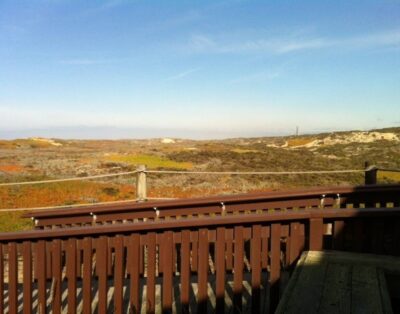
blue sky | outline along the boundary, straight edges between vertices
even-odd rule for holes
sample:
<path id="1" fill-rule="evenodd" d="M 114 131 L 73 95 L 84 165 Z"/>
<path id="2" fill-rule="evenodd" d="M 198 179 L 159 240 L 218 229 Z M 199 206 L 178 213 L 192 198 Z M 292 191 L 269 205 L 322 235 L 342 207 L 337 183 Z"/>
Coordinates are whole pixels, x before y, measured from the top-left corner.
<path id="1" fill-rule="evenodd" d="M 93 1 L 42 0 L 30 1 L 0 0 L 0 138 L 37 135 L 52 137 L 160 137 L 165 136 L 207 138 L 238 136 L 258 136 L 293 133 L 297 125 L 302 133 L 338 130 L 366 129 L 400 125 L 400 1 L 131 1 L 125 0 Z"/>

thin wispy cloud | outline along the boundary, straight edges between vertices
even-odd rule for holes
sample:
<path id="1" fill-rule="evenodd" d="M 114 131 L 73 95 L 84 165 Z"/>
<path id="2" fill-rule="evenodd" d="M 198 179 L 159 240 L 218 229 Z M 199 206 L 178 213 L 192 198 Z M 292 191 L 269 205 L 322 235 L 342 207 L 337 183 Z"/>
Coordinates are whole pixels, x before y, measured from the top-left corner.
<path id="1" fill-rule="evenodd" d="M 59 61 L 60 64 L 69 65 L 86 66 L 95 65 L 108 64 L 120 62 L 120 60 L 116 59 L 99 59 L 81 58 L 77 58 L 75 59 L 67 59 Z"/>
<path id="2" fill-rule="evenodd" d="M 190 52 L 201 53 L 235 54 L 246 53 L 260 53 L 283 54 L 297 51 L 333 48 L 356 49 L 361 49 L 379 47 L 396 47 L 400 46 L 400 28 L 383 32 L 368 34 L 364 34 L 350 37 L 336 38 L 326 38 L 317 36 L 313 36 L 298 38 L 294 38 L 290 36 L 283 38 L 261 38 L 249 40 L 226 40 L 218 38 L 202 34 L 193 35 L 186 46 L 186 50 Z"/>
<path id="3" fill-rule="evenodd" d="M 171 76 L 166 79 L 168 81 L 178 80 L 188 76 L 194 73 L 199 71 L 201 69 L 199 68 L 195 68 L 185 71 L 181 72 L 175 75 Z"/>

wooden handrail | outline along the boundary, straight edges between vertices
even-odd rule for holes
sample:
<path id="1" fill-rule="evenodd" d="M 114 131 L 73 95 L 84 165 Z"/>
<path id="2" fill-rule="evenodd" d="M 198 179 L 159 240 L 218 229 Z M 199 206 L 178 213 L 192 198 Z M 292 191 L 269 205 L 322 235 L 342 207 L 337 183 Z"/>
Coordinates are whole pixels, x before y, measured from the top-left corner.
<path id="1" fill-rule="evenodd" d="M 188 228 L 214 227 L 232 225 L 240 225 L 257 223 L 286 222 L 296 220 L 304 220 L 314 218 L 330 219 L 331 218 L 370 217 L 375 217 L 396 216 L 400 215 L 400 207 L 392 208 L 374 208 L 352 209 L 336 209 L 314 210 L 290 211 L 259 214 L 236 215 L 222 216 L 198 219 L 199 218 L 192 218 L 176 220 L 158 221 L 95 226 L 89 228 L 85 227 L 75 227 L 59 229 L 43 230 L 37 230 L 17 232 L 0 233 L 0 242 L 4 242 L 30 240 L 34 241 L 37 240 L 73 237 L 78 237 L 108 235 L 138 232 L 174 230 Z"/>
<path id="2" fill-rule="evenodd" d="M 297 189 L 286 191 L 281 191 L 254 193 L 224 196 L 217 196 L 197 198 L 173 200 L 161 201 L 155 201 L 140 203 L 132 202 L 120 204 L 108 205 L 96 205 L 84 207 L 79 207 L 64 209 L 57 209 L 41 211 L 35 211 L 22 215 L 26 218 L 65 217 L 80 215 L 113 212 L 117 211 L 121 212 L 141 210 L 152 210 L 155 206 L 158 210 L 167 209 L 176 209 L 195 206 L 199 207 L 216 205 L 220 207 L 221 203 L 227 205 L 231 205 L 247 203 L 251 203 L 274 200 L 288 200 L 298 198 L 305 198 L 327 196 L 335 196 L 339 194 L 341 197 L 351 194 L 356 195 L 359 193 L 377 193 L 395 191 L 400 191 L 400 184 L 389 184 L 387 185 L 351 186 L 339 187 L 314 188 L 304 189 Z"/>

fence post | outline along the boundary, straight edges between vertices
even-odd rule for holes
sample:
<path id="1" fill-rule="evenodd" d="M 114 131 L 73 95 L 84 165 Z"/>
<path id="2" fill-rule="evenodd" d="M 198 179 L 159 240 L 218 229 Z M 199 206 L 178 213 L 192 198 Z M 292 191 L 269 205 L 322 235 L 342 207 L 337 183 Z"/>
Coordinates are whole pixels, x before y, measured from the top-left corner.
<path id="1" fill-rule="evenodd" d="M 146 165 L 138 165 L 137 169 L 136 186 L 136 197 L 138 202 L 142 202 L 146 201 L 147 197 L 147 186 L 146 169 Z"/>
<path id="2" fill-rule="evenodd" d="M 365 163 L 365 185 L 377 184 L 377 173 L 378 169 L 376 166 L 372 165 L 367 161 Z"/>

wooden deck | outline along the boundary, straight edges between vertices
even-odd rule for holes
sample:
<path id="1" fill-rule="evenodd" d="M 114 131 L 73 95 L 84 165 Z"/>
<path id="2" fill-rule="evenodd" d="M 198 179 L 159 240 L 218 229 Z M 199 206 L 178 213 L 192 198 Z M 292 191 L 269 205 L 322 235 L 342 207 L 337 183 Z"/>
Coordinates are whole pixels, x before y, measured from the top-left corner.
<path id="1" fill-rule="evenodd" d="M 400 292 L 398 286 L 400 275 L 400 258 L 386 256 L 335 251 L 310 251 L 303 253 L 299 261 L 281 300 L 276 313 L 395 313 L 399 312 L 398 303 Z"/>

